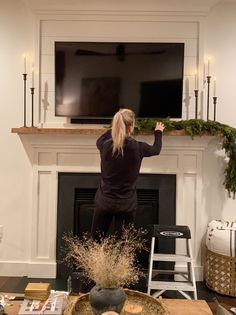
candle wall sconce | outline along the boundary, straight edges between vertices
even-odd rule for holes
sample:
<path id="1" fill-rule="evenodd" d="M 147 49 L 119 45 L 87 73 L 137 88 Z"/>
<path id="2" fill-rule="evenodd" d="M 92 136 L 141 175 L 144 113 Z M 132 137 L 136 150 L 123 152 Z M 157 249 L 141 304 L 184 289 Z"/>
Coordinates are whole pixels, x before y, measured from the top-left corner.
<path id="1" fill-rule="evenodd" d="M 209 107 L 210 93 L 210 88 L 211 76 L 208 75 L 207 78 L 207 120 L 209 120 Z"/>
<path id="2" fill-rule="evenodd" d="M 213 96 L 213 100 L 214 110 L 214 121 L 216 121 L 216 109 L 217 101 L 217 97 L 215 96 Z"/>
<path id="3" fill-rule="evenodd" d="M 23 127 L 27 127 L 26 122 L 26 109 L 27 111 L 26 104 L 26 93 L 27 73 L 23 73 L 23 107 L 24 105 L 23 114 L 24 117 L 23 122 Z"/>
<path id="4" fill-rule="evenodd" d="M 23 127 L 26 128 L 27 126 L 27 106 L 26 101 L 27 103 L 26 96 L 27 81 L 26 64 L 26 54 L 24 54 L 23 57 L 24 68 L 23 79 L 23 113 L 24 117 L 23 122 Z M 32 65 L 32 87 L 30 88 L 31 94 L 31 112 L 32 110 L 31 117 L 31 127 L 35 127 L 34 124 L 34 89 L 35 91 L 34 84 L 34 65 Z"/>
<path id="5" fill-rule="evenodd" d="M 194 90 L 195 96 L 195 119 L 198 119 L 198 90 Z"/>
<path id="6" fill-rule="evenodd" d="M 210 74 L 210 59 L 211 61 L 210 57 L 208 60 L 207 67 L 207 75 L 205 76 L 206 67 L 204 63 L 203 80 L 203 88 L 205 88 L 205 84 L 207 84 L 207 98 L 206 100 L 207 110 L 206 117 L 208 121 L 210 118 L 210 92 L 211 80 L 212 76 Z M 199 116 L 198 109 L 198 100 L 199 96 L 198 81 L 198 70 L 196 69 L 194 73 L 195 89 L 194 88 L 195 104 L 195 119 L 198 119 L 198 114 Z M 214 77 L 213 86 L 213 118 L 215 122 L 216 120 L 216 107 L 217 103 L 216 90 L 216 77 Z"/>
<path id="7" fill-rule="evenodd" d="M 31 109 L 32 113 L 30 114 L 32 114 L 31 119 L 31 127 L 35 127 L 34 124 L 34 90 L 35 90 L 33 86 L 31 89 L 30 87 L 31 93 L 31 106 L 32 104 Z"/>

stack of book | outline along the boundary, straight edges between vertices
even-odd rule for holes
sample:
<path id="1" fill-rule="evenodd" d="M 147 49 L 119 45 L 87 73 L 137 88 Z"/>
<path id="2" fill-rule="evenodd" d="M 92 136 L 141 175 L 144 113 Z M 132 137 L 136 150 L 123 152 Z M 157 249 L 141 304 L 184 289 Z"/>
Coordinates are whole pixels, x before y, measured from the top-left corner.
<path id="1" fill-rule="evenodd" d="M 25 289 L 25 299 L 38 300 L 44 301 L 45 300 L 49 297 L 51 289 L 51 285 L 48 283 L 28 283 L 27 287 Z"/>
<path id="2" fill-rule="evenodd" d="M 66 293 L 57 291 L 57 293 L 51 293 L 49 297 L 46 301 L 35 300 L 29 299 L 24 299 L 23 303 L 22 303 L 18 314 L 21 315 L 62 315 L 67 301 L 67 295 Z"/>

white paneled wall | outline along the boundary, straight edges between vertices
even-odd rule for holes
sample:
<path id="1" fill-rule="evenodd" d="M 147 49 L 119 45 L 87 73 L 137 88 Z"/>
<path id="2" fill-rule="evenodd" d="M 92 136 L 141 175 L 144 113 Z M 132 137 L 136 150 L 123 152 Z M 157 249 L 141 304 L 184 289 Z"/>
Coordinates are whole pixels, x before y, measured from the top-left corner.
<path id="1" fill-rule="evenodd" d="M 67 16 L 67 19 L 41 19 L 40 24 L 40 37 L 41 45 L 39 55 L 41 62 L 40 71 L 40 100 L 41 124 L 49 126 L 61 125 L 67 122 L 65 118 L 59 117 L 55 117 L 55 97 L 54 52 L 54 43 L 57 41 L 93 41 L 110 42 L 114 41 L 123 42 L 183 42 L 185 46 L 184 75 L 183 94 L 183 103 L 182 118 L 194 118 L 195 112 L 194 101 L 194 71 L 198 67 L 199 53 L 199 21 L 195 20 L 191 21 L 178 19 L 171 17 L 166 17 L 142 15 L 134 16 L 109 15 L 103 14 L 92 15 L 84 14 Z"/>

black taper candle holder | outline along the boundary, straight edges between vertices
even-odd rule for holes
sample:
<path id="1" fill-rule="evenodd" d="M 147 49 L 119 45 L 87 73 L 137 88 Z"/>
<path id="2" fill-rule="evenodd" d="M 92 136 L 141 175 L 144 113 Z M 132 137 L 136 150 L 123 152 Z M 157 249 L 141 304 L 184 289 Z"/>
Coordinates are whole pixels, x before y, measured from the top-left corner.
<path id="1" fill-rule="evenodd" d="M 211 76 L 207 76 L 207 82 L 208 86 L 207 91 L 207 120 L 209 120 L 209 106 L 210 92 L 210 86 Z"/>
<path id="2" fill-rule="evenodd" d="M 215 95 L 213 98 L 214 112 L 214 121 L 216 121 L 216 110 L 217 98 Z"/>
<path id="3" fill-rule="evenodd" d="M 31 112 L 32 117 L 30 118 L 32 118 L 31 123 L 31 127 L 34 127 L 34 92 L 35 88 L 31 87 L 33 88 L 30 88 L 31 92 L 31 107 L 32 105 L 31 109 L 32 113 Z"/>
<path id="4" fill-rule="evenodd" d="M 24 92 L 23 96 L 24 112 L 24 123 L 23 127 L 27 127 L 26 122 L 26 85 L 27 77 L 27 73 L 23 73 L 23 80 L 24 90 L 23 94 Z"/>
<path id="5" fill-rule="evenodd" d="M 195 96 L 195 119 L 198 119 L 198 90 L 194 90 Z"/>

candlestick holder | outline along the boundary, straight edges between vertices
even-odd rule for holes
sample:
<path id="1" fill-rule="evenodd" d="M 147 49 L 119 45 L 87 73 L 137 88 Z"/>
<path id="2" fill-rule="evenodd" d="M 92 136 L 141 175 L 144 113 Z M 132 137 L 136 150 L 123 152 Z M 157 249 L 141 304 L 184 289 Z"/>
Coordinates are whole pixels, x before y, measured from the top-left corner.
<path id="1" fill-rule="evenodd" d="M 198 90 L 194 90 L 195 96 L 195 119 L 198 119 Z"/>
<path id="2" fill-rule="evenodd" d="M 24 114 L 24 122 L 23 127 L 27 127 L 26 122 L 26 85 L 27 77 L 27 73 L 23 73 L 23 97 L 24 111 L 23 116 Z"/>
<path id="3" fill-rule="evenodd" d="M 216 121 L 216 110 L 217 98 L 215 95 L 213 98 L 214 112 L 214 121 Z"/>
<path id="4" fill-rule="evenodd" d="M 32 111 L 31 115 L 32 113 L 31 120 L 32 118 L 31 123 L 31 127 L 35 127 L 34 124 L 34 92 L 35 88 L 31 87 L 33 88 L 30 88 L 31 92 L 31 113 Z"/>
<path id="5" fill-rule="evenodd" d="M 207 76 L 207 120 L 209 120 L 209 106 L 210 92 L 210 88 L 211 76 Z"/>

